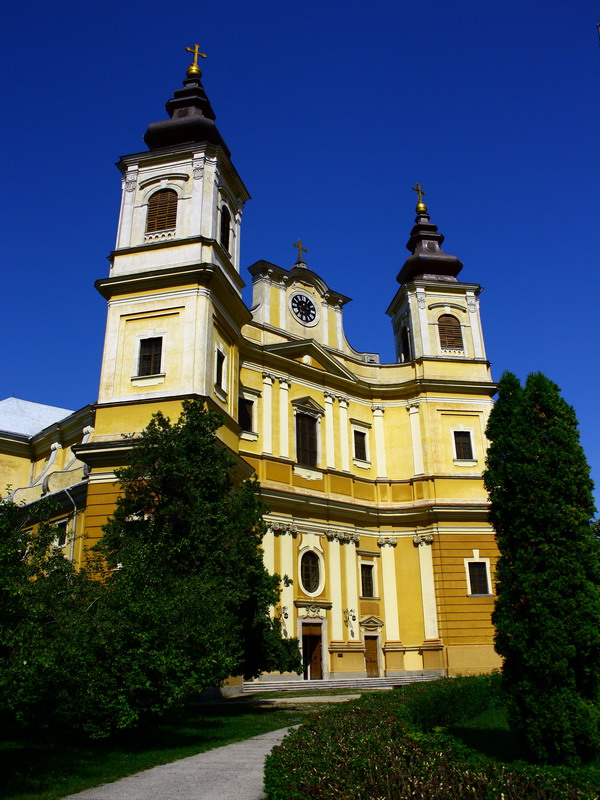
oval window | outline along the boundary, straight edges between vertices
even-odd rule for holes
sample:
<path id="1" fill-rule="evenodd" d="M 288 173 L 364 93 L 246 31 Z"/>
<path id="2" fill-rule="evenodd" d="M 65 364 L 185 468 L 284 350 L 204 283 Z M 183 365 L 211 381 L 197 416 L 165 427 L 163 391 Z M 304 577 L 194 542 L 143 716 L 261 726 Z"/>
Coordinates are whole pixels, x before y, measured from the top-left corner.
<path id="1" fill-rule="evenodd" d="M 301 559 L 301 579 L 304 590 L 308 593 L 315 593 L 318 589 L 320 581 L 320 568 L 318 555 L 311 551 L 304 553 Z"/>

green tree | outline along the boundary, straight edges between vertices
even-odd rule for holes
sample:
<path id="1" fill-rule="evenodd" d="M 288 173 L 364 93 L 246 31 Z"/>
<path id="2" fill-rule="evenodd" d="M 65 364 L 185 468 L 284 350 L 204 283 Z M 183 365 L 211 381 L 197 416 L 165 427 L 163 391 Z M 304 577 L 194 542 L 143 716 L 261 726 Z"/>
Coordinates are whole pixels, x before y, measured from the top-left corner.
<path id="1" fill-rule="evenodd" d="M 106 525 L 104 538 L 90 554 L 85 567 L 77 572 L 53 543 L 58 531 L 48 521 L 54 510 L 45 502 L 24 508 L 0 502 L 0 709 L 11 719 L 22 723 L 84 731 L 94 737 L 102 737 L 180 704 L 231 675 L 253 676 L 264 670 L 299 670 L 298 641 L 282 639 L 279 621 L 269 616 L 270 607 L 278 603 L 280 578 L 268 574 L 262 561 L 263 509 L 257 480 L 235 480 L 235 461 L 213 434 L 221 423 L 219 416 L 190 401 L 185 403 L 180 419 L 173 424 L 159 412 L 132 447 L 130 465 L 117 473 L 124 487 L 113 518 Z"/>
<path id="2" fill-rule="evenodd" d="M 24 507 L 5 500 L 0 503 L 0 708 L 4 716 L 15 721 L 31 725 L 70 724 L 74 703 L 80 688 L 78 684 L 79 676 L 85 673 L 84 663 L 89 648 L 82 647 L 82 642 L 94 640 L 94 623 L 87 609 L 92 605 L 100 587 L 75 571 L 56 542 L 61 531 L 48 521 L 56 511 L 52 503 L 45 501 Z"/>
<path id="3" fill-rule="evenodd" d="M 217 686 L 229 675 L 255 676 L 264 670 L 296 671 L 300 666 L 298 641 L 282 639 L 279 620 L 270 618 L 269 609 L 278 603 L 281 578 L 266 571 L 260 546 L 264 531 L 263 514 L 266 509 L 259 496 L 260 486 L 255 479 L 235 480 L 236 463 L 214 433 L 222 423 L 219 415 L 204 409 L 199 401 L 186 401 L 177 423 L 157 412 L 132 448 L 128 466 L 117 473 L 124 489 L 112 519 L 107 523 L 103 539 L 95 549 L 108 568 L 102 579 L 108 595 L 100 601 L 99 616 L 116 618 L 107 655 L 121 677 L 121 724 L 130 724 L 146 711 L 161 711 L 210 686 Z"/>
<path id="4" fill-rule="evenodd" d="M 589 468 L 579 441 L 575 412 L 560 396 L 558 387 L 540 373 L 530 375 L 524 388 L 513 374 L 507 372 L 500 381 L 498 399 L 490 417 L 487 432 L 490 442 L 484 479 L 491 503 L 490 518 L 496 533 L 500 554 L 496 576 L 497 599 L 494 614 L 497 652 L 504 657 L 503 684 L 508 704 L 510 724 L 536 760 L 567 764 L 592 757 L 600 748 L 598 699 L 600 686 L 600 569 L 597 547 L 590 521 L 594 508 Z"/>

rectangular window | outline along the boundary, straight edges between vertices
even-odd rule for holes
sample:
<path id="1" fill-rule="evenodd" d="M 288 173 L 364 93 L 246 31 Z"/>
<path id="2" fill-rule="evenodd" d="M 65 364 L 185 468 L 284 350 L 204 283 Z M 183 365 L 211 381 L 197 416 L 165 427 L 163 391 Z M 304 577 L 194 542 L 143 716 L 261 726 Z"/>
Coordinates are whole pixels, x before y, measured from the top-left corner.
<path id="1" fill-rule="evenodd" d="M 162 348 L 162 337 L 155 337 L 140 340 L 140 347 L 138 369 L 138 376 L 144 376 L 160 374 L 161 370 Z"/>
<path id="2" fill-rule="evenodd" d="M 488 578 L 487 562 L 483 561 L 468 561 L 469 585 L 471 595 L 487 595 L 491 594 Z"/>
<path id="3" fill-rule="evenodd" d="M 253 432 L 253 411 L 254 401 L 241 397 L 239 398 L 238 417 L 238 421 L 243 431 Z"/>
<path id="4" fill-rule="evenodd" d="M 299 464 L 308 467 L 317 467 L 317 420 L 308 414 L 296 413 L 296 433 L 297 459 Z"/>
<path id="5" fill-rule="evenodd" d="M 68 523 L 67 519 L 62 521 L 53 523 L 54 526 L 57 530 L 56 536 L 54 542 L 55 546 L 59 548 L 65 548 L 67 541 L 67 529 Z"/>
<path id="6" fill-rule="evenodd" d="M 366 461 L 367 459 L 366 432 L 354 430 L 354 457 L 359 460 Z"/>
<path id="7" fill-rule="evenodd" d="M 455 452 L 457 460 L 473 460 L 473 451 L 470 431 L 454 431 Z"/>
<path id="8" fill-rule="evenodd" d="M 361 577 L 361 596 L 371 598 L 375 596 L 374 591 L 374 579 L 373 574 L 374 566 L 371 564 L 363 564 L 360 565 Z"/>
<path id="9" fill-rule="evenodd" d="M 216 354 L 216 362 L 215 381 L 215 385 L 220 388 L 226 390 L 223 384 L 224 380 L 224 376 L 225 354 L 221 350 L 217 349 Z"/>

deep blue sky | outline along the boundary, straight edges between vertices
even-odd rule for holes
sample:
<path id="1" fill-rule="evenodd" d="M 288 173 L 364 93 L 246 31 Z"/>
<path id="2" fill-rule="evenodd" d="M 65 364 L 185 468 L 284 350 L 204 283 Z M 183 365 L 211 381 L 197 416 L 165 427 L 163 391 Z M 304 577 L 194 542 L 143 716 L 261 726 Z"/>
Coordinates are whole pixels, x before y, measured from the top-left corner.
<path id="1" fill-rule="evenodd" d="M 289 268 L 295 259 L 291 243 L 300 235 L 308 248 L 307 262 L 334 289 L 355 299 L 345 310 L 346 331 L 355 349 L 379 351 L 384 361 L 394 360 L 391 324 L 384 313 L 397 288 L 395 277 L 407 254 L 404 246 L 414 219 L 414 182 L 422 182 L 432 219 L 446 236 L 445 249 L 464 260 L 463 280 L 481 283 L 484 333 L 495 380 L 508 368 L 522 378 L 538 369 L 557 382 L 579 416 L 583 442 L 596 482 L 600 484 L 600 438 L 598 432 L 599 161 L 600 49 L 596 30 L 600 9 L 592 0 L 484 3 L 479 0 L 412 2 L 401 0 L 233 0 L 226 3 L 152 0 L 11 4 L 1 21 L 3 197 L 2 222 L 3 285 L 0 320 L 3 354 L 0 393 L 74 409 L 96 399 L 105 315 L 104 303 L 92 281 L 107 274 L 106 256 L 114 246 L 121 178 L 113 164 L 120 155 L 145 149 L 141 138 L 149 122 L 164 118 L 163 104 L 182 81 L 189 59 L 183 48 L 198 41 L 209 57 L 203 62 L 204 84 L 237 168 L 253 197 L 245 211 L 242 238 L 243 269 L 261 257 Z"/>

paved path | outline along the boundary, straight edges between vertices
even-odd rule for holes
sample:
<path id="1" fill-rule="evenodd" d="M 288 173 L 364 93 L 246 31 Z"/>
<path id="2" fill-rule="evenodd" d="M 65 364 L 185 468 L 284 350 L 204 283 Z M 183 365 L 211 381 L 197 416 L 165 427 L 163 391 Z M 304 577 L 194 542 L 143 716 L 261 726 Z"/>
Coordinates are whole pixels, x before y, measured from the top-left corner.
<path id="1" fill-rule="evenodd" d="M 266 756 L 276 744 L 280 743 L 289 729 L 285 728 L 254 737 L 244 741 L 221 747 L 167 764 L 158 766 L 108 784 L 69 796 L 66 800 L 259 800 L 264 797 L 263 788 L 263 770 Z"/>

